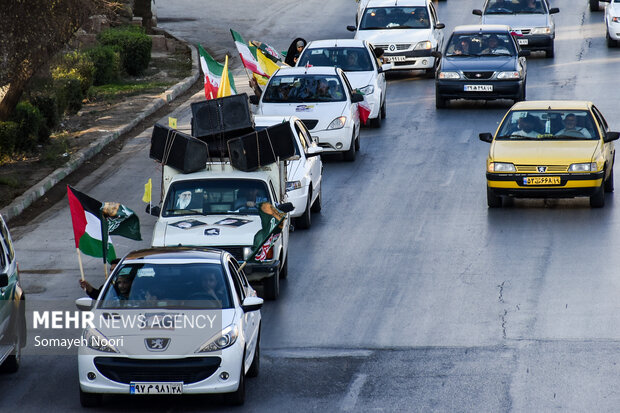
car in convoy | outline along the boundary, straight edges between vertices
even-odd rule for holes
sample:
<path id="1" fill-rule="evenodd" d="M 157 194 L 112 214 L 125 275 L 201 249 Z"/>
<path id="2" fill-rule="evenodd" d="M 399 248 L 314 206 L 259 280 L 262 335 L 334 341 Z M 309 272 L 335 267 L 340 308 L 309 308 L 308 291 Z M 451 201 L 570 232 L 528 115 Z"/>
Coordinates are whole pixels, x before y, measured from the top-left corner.
<path id="1" fill-rule="evenodd" d="M 393 69 L 412 70 L 424 70 L 428 77 L 434 78 L 438 60 L 431 52 L 441 50 L 443 42 L 443 36 L 442 29 L 446 26 L 439 22 L 436 10 L 431 0 L 407 0 L 403 1 L 385 0 L 369 0 L 359 15 L 359 20 L 355 26 L 347 26 L 347 30 L 355 32 L 355 39 L 366 40 L 376 48 L 381 47 L 384 51 L 384 58 L 394 65 Z"/>
<path id="2" fill-rule="evenodd" d="M 260 363 L 260 348 L 261 308 L 263 300 L 257 297 L 236 260 L 228 252 L 212 249 L 175 247 L 138 250 L 130 253 L 122 259 L 104 285 L 97 300 L 87 297 L 76 299 L 78 309 L 92 312 L 92 325 L 86 325 L 82 335 L 83 344 L 78 351 L 79 390 L 81 404 L 86 407 L 101 404 L 103 394 L 141 395 L 146 394 L 191 394 L 224 393 L 233 404 L 243 404 L 245 396 L 245 377 L 258 375 Z"/>
<path id="3" fill-rule="evenodd" d="M 610 47 L 617 47 L 620 40 L 620 0 L 610 0 L 609 4 L 606 6 L 605 11 L 606 36 L 607 46 Z"/>
<path id="4" fill-rule="evenodd" d="M 444 108 L 450 99 L 456 99 L 460 98 L 489 100 L 496 99 L 512 99 L 516 102 L 526 99 L 526 85 L 527 65 L 525 57 L 531 52 L 521 50 L 511 33 L 510 28 L 504 25 L 465 25 L 456 27 L 446 45 L 436 77 L 436 108 Z"/>
<path id="5" fill-rule="evenodd" d="M 374 127 L 380 127 L 382 119 L 386 118 L 386 92 L 387 84 L 384 72 L 393 66 L 389 64 L 379 64 L 373 46 L 364 40 L 348 39 L 327 40 L 311 41 L 304 49 L 298 60 L 296 65 L 302 67 L 307 65 L 318 66 L 333 66 L 341 68 L 346 74 L 349 81 L 354 89 L 362 94 L 370 111 L 367 122 Z"/>
<path id="6" fill-rule="evenodd" d="M 322 204 L 322 190 L 323 166 L 320 155 L 323 151 L 312 138 L 304 123 L 297 116 L 256 116 L 254 118 L 256 131 L 281 123 L 288 122 L 295 138 L 295 157 L 287 162 L 287 178 L 286 185 L 287 201 L 293 204 L 294 210 L 290 212 L 290 217 L 294 219 L 296 228 L 308 229 L 311 225 L 311 212 L 321 212 Z"/>
<path id="7" fill-rule="evenodd" d="M 547 57 L 554 57 L 555 22 L 552 15 L 559 12 L 559 8 L 551 8 L 547 0 L 485 0 L 483 9 L 473 9 L 472 14 L 481 16 L 481 24 L 501 24 L 510 26 L 521 48 L 533 51 L 544 51 Z"/>
<path id="8" fill-rule="evenodd" d="M 21 286 L 16 256 L 12 240 L 7 225 L 0 214 L 0 372 L 12 373 L 18 371 L 20 364 L 21 350 L 26 344 L 25 294 Z"/>
<path id="9" fill-rule="evenodd" d="M 614 191 L 613 171 L 615 152 L 613 141 L 618 140 L 619 134 L 610 130 L 605 118 L 592 102 L 580 101 L 527 101 L 517 103 L 506 113 L 494 136 L 490 133 L 480 133 L 480 140 L 491 143 L 486 165 L 487 191 L 487 203 L 490 208 L 502 207 L 502 197 L 529 198 L 554 198 L 589 197 L 591 207 L 604 207 L 605 193 Z"/>
<path id="10" fill-rule="evenodd" d="M 250 101 L 258 106 L 256 114 L 275 116 L 296 116 L 300 118 L 325 152 L 333 152 L 342 153 L 346 161 L 354 161 L 360 146 L 360 124 L 358 103 L 363 101 L 363 95 L 354 91 L 346 75 L 340 68 L 323 66 L 314 66 L 310 67 L 279 68 L 270 78 L 261 97 L 251 96 Z"/>

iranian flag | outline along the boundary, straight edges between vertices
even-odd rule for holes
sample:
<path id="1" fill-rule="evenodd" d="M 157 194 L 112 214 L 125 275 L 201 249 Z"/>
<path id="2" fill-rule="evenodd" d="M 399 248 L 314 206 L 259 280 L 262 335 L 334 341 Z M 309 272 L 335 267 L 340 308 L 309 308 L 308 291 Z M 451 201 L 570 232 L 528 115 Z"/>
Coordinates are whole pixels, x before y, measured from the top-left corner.
<path id="1" fill-rule="evenodd" d="M 230 29 L 233 38 L 236 46 L 240 54 L 241 59 L 243 64 L 245 68 L 249 70 L 253 73 L 257 75 L 262 76 L 269 77 L 269 74 L 265 73 L 258 60 L 256 56 L 256 47 L 251 45 L 251 49 L 247 42 L 245 42 L 241 35 L 234 30 Z"/>
<path id="2" fill-rule="evenodd" d="M 206 99 L 212 99 L 216 98 L 222 79 L 222 75 L 224 72 L 224 65 L 214 60 L 206 50 L 200 45 L 198 45 L 200 56 L 201 67 L 204 74 L 205 95 Z M 229 86 L 232 94 L 237 94 L 233 78 L 228 68 L 227 72 L 228 76 Z"/>
<path id="3" fill-rule="evenodd" d="M 102 203 L 72 188 L 68 184 L 67 191 L 73 226 L 76 247 L 82 252 L 87 255 L 95 257 L 102 257 L 104 261 L 110 262 L 116 258 L 115 250 L 111 242 L 108 242 L 108 229 L 107 224 L 102 217 L 101 211 Z"/>

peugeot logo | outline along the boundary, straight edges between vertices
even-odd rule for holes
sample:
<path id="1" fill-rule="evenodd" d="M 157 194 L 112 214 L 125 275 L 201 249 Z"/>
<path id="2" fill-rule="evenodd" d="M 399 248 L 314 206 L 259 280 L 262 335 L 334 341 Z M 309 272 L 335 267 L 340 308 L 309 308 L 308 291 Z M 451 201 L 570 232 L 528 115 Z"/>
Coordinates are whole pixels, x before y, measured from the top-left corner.
<path id="1" fill-rule="evenodd" d="M 547 169 L 547 167 L 545 166 L 538 166 L 537 169 L 538 172 L 541 173 L 545 173 Z"/>
<path id="2" fill-rule="evenodd" d="M 396 50 L 396 46 L 394 44 L 390 44 L 392 45 L 389 45 L 389 50 L 392 52 Z"/>
<path id="3" fill-rule="evenodd" d="M 156 352 L 161 351 L 165 351 L 169 345 L 170 341 L 170 338 L 146 338 L 145 341 L 146 348 L 150 351 L 154 351 Z"/>

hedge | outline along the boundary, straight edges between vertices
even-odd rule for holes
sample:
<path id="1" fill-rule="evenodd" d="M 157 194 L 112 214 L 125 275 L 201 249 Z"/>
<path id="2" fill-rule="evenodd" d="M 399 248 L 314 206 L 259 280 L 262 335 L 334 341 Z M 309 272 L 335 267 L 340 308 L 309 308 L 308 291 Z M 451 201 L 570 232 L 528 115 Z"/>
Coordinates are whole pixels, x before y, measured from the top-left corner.
<path id="1" fill-rule="evenodd" d="M 148 67 L 151 57 L 152 41 L 150 37 L 146 35 L 141 27 L 133 26 L 124 26 L 116 28 L 111 28 L 101 32 L 98 36 L 99 42 L 105 46 L 112 46 L 119 52 L 121 63 L 123 68 L 129 75 L 134 76 L 142 74 Z"/>

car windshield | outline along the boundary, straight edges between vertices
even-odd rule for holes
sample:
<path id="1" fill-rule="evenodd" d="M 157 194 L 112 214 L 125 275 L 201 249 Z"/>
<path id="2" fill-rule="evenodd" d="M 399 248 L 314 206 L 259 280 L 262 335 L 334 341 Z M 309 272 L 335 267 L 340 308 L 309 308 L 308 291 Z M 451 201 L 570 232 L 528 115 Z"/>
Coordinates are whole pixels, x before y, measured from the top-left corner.
<path id="1" fill-rule="evenodd" d="M 301 74 L 297 75 L 285 75 L 274 77 L 271 79 L 264 93 L 263 103 L 296 103 L 319 102 L 332 102 L 345 101 L 346 97 L 342 83 L 339 77 L 335 75 L 314 75 Z"/>
<path id="2" fill-rule="evenodd" d="M 516 110 L 510 112 L 506 117 L 499 129 L 496 140 L 595 140 L 600 138 L 595 125 L 593 118 L 590 112 L 586 110 Z"/>
<path id="3" fill-rule="evenodd" d="M 430 21 L 428 12 L 426 7 L 382 7 L 378 8 L 366 8 L 365 12 L 360 23 L 359 30 L 373 30 L 396 29 L 419 29 L 430 28 Z"/>
<path id="4" fill-rule="evenodd" d="M 232 308 L 232 299 L 226 276 L 220 264 L 202 263 L 131 263 L 121 265 L 113 274 L 102 295 L 98 308 L 102 309 L 121 308 L 160 308 L 221 309 Z"/>
<path id="5" fill-rule="evenodd" d="M 348 72 L 365 71 L 373 71 L 374 67 L 370 58 L 368 51 L 364 48 L 314 48 L 305 50 L 296 66 L 305 66 L 309 64 L 313 66 L 332 66 L 339 67 L 343 70 Z"/>
<path id="6" fill-rule="evenodd" d="M 257 205 L 263 202 L 270 202 L 267 187 L 264 181 L 248 179 L 209 179 L 199 180 L 192 180 L 175 182 L 171 184 L 166 196 L 162 217 L 169 217 L 195 215 L 233 214 L 252 215 L 258 215 Z"/>
<path id="7" fill-rule="evenodd" d="M 451 36 L 446 49 L 446 57 L 456 56 L 468 57 L 475 56 L 515 56 L 517 53 L 512 36 L 508 33 L 456 33 Z"/>
<path id="8" fill-rule="evenodd" d="M 546 14 L 546 8 L 542 0 L 489 0 L 483 14 Z"/>

